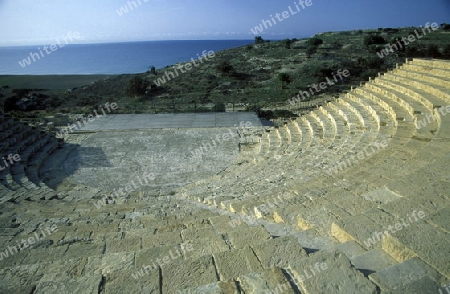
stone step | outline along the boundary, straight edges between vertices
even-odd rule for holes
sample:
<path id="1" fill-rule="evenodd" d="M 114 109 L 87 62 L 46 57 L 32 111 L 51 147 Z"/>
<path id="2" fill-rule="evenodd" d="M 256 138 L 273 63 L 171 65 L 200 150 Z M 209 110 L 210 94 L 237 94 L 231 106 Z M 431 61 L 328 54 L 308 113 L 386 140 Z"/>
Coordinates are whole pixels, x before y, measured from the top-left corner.
<path id="1" fill-rule="evenodd" d="M 401 68 L 402 69 L 414 72 L 418 72 L 418 73 L 430 75 L 436 77 L 443 77 L 450 78 L 450 70 L 441 68 L 437 68 L 415 64 L 414 62 L 408 62 L 404 64 L 403 64 Z"/>
<path id="2" fill-rule="evenodd" d="M 448 98 L 446 93 L 432 86 L 422 83 L 411 78 L 406 78 L 397 74 L 389 73 L 384 76 L 391 81 L 396 83 L 400 83 L 408 87 L 415 92 L 425 97 L 436 105 L 440 105 L 444 103 L 448 103 L 450 98 Z"/>
<path id="3" fill-rule="evenodd" d="M 373 273 L 377 272 L 391 266 L 397 264 L 397 263 L 394 259 L 381 249 L 373 249 L 375 250 L 370 250 L 362 254 L 357 256 L 350 259 L 353 266 L 360 271 L 366 276 L 368 276 Z"/>
<path id="4" fill-rule="evenodd" d="M 303 247 L 300 244 L 298 240 L 295 236 L 285 236 L 273 239 L 267 240 L 258 244 L 250 245 L 253 251 L 262 265 L 264 269 L 268 269 L 277 267 L 280 268 L 286 268 L 291 261 L 295 259 L 307 257 L 307 254 Z"/>
<path id="5" fill-rule="evenodd" d="M 413 258 L 400 263 L 396 264 L 376 272 L 369 275 L 369 279 L 380 287 L 384 291 L 390 291 L 406 287 L 404 286 L 424 278 L 428 278 L 438 284 L 444 283 L 444 278 L 433 268 L 419 258 Z M 423 293 L 431 293 L 429 292 L 420 292 Z M 419 283 L 424 287 L 423 283 Z"/>
<path id="6" fill-rule="evenodd" d="M 305 293 L 376 293 L 376 286 L 365 277 L 351 265 L 350 261 L 342 252 L 332 251 L 318 252 L 307 258 L 292 260 L 288 266 L 288 270 L 294 278 L 296 283 L 301 291 Z"/>
<path id="7" fill-rule="evenodd" d="M 433 85 L 442 90 L 449 89 L 449 85 L 447 84 L 450 82 L 450 78 L 442 77 L 444 76 L 438 77 L 432 76 L 424 74 L 419 74 L 413 71 L 411 71 L 402 68 L 401 70 L 396 70 L 392 72 L 396 74 L 407 78 L 412 78 L 415 80 L 419 80 L 423 83 L 425 83 L 429 85 Z"/>
<path id="8" fill-rule="evenodd" d="M 412 59 L 414 60 L 407 62 L 413 65 L 417 65 L 420 66 L 425 67 L 426 70 L 438 69 L 441 70 L 449 71 L 450 69 L 450 65 L 448 61 L 444 60 L 439 60 L 433 59 L 435 60 L 423 59 Z"/>
<path id="9" fill-rule="evenodd" d="M 449 238 L 448 234 L 423 221 L 417 221 L 398 231 L 393 235 L 383 239 L 383 249 L 397 260 L 402 261 L 406 257 L 412 256 L 412 254 L 417 256 L 435 269 L 441 274 L 447 278 L 450 278 L 450 269 L 448 265 L 450 260 Z"/>

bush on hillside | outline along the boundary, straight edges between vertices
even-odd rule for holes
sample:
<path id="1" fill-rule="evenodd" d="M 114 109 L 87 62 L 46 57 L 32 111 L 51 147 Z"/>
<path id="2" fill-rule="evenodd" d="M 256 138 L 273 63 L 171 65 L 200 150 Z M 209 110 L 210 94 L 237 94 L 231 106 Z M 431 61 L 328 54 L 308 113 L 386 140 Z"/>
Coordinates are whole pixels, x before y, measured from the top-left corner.
<path id="1" fill-rule="evenodd" d="M 310 38 L 308 41 L 308 45 L 317 46 L 321 45 L 322 43 L 323 45 L 323 40 L 319 38 L 313 37 L 314 38 Z"/>
<path id="2" fill-rule="evenodd" d="M 441 28 L 444 30 L 450 30 L 450 24 L 444 23 L 442 25 L 441 23 Z"/>
<path id="3" fill-rule="evenodd" d="M 255 44 L 263 44 L 265 42 L 263 38 L 260 36 L 256 36 L 255 39 Z"/>
<path id="4" fill-rule="evenodd" d="M 442 56 L 442 58 L 446 59 L 450 59 L 450 44 L 447 44 L 444 48 Z"/>
<path id="5" fill-rule="evenodd" d="M 425 49 L 425 57 L 440 58 L 441 56 L 441 54 L 437 45 L 433 44 L 429 44 Z"/>
<path id="6" fill-rule="evenodd" d="M 365 44 L 368 48 L 370 45 L 377 44 L 385 44 L 386 42 L 384 38 L 382 36 L 378 35 L 369 35 L 364 38 L 364 46 Z"/>
<path id="7" fill-rule="evenodd" d="M 131 79 L 130 80 L 126 91 L 129 96 L 131 97 L 135 96 L 134 97 L 140 96 L 145 94 L 148 84 L 148 82 L 141 78 L 136 76 Z"/>
<path id="8" fill-rule="evenodd" d="M 223 60 L 225 61 L 219 62 L 221 63 L 217 66 L 217 70 L 218 70 L 223 74 L 229 76 L 233 75 L 234 73 L 234 69 L 232 65 L 227 61 Z"/>
<path id="9" fill-rule="evenodd" d="M 309 57 L 317 52 L 317 47 L 312 45 L 308 45 L 308 47 L 307 47 L 305 52 L 308 57 Z"/>
<path id="10" fill-rule="evenodd" d="M 215 103 L 214 111 L 217 112 L 226 112 L 226 107 L 224 103 L 217 103 L 216 105 Z"/>
<path id="11" fill-rule="evenodd" d="M 286 84 L 286 85 L 290 83 L 291 83 L 292 80 L 290 75 L 286 73 L 281 73 L 278 75 L 278 79 L 281 83 L 281 89 L 283 89 L 283 85 Z"/>

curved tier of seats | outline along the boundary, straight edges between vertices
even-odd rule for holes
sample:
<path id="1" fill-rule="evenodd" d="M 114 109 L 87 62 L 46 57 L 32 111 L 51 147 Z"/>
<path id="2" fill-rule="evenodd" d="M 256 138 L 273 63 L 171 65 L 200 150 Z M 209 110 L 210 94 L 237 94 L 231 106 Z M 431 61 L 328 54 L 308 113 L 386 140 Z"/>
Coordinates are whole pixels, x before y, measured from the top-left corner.
<path id="1" fill-rule="evenodd" d="M 400 179 L 406 184 L 409 175 L 416 175 L 430 165 L 430 156 L 437 162 L 443 154 L 443 146 L 439 146 L 434 154 L 429 150 L 432 144 L 442 145 L 450 137 L 441 137 L 443 121 L 449 120 L 436 110 L 449 100 L 450 85 L 446 80 L 449 70 L 448 63 L 432 69 L 445 77 L 429 76 L 420 81 L 421 74 L 410 72 L 411 66 L 417 70 L 426 61 L 405 63 L 406 70 L 399 68 L 365 84 L 342 96 L 335 102 L 329 103 L 330 112 L 321 108 L 296 120 L 302 135 L 302 146 L 306 151 L 308 161 L 298 157 L 280 157 L 278 161 L 269 159 L 259 164 L 248 166 L 248 176 L 239 172 L 239 178 L 234 177 L 232 168 L 226 175 L 208 180 L 209 186 L 183 189 L 184 196 L 254 219 L 264 219 L 307 230 L 313 228 L 324 234 L 329 234 L 341 241 L 355 241 L 366 248 L 358 230 L 369 230 L 365 228 L 353 228 L 347 231 L 346 222 L 352 219 L 368 219 L 372 221 L 370 228 L 382 230 L 386 220 L 378 221 L 383 218 L 394 222 L 403 216 L 398 212 L 405 210 L 392 208 L 404 205 L 414 211 L 413 204 L 431 214 L 448 206 L 448 195 L 438 194 L 430 205 L 425 197 L 411 197 L 406 193 L 396 193 L 407 189 L 405 184 L 400 191 L 396 180 Z M 355 146 L 342 156 L 333 158 L 336 162 L 369 145 L 384 139 L 389 141 L 389 145 L 375 154 L 331 177 L 323 173 L 317 177 L 309 177 L 321 162 L 313 160 L 314 156 L 323 157 L 330 153 L 327 143 L 333 144 L 338 136 L 340 124 L 336 124 L 338 112 L 344 114 L 343 119 L 352 113 L 363 133 Z M 435 253 L 422 256 L 416 252 L 411 256 L 429 264 L 443 276 L 449 277 L 447 269 Z M 401 260 L 394 249 L 390 248 L 394 241 L 386 237 L 385 251 L 400 262 L 409 263 L 411 259 Z M 292 166 L 298 167 L 305 181 L 289 178 L 294 172 Z M 278 197 L 270 214 L 260 208 Z M 380 205 L 388 207 L 393 213 L 392 217 L 380 209 Z M 440 240 L 446 240 L 439 227 L 435 232 Z M 418 122 L 431 117 L 422 127 L 418 127 Z M 286 200 L 279 196 L 284 194 L 295 195 Z M 403 249 L 414 250 L 405 244 L 397 245 Z M 352 110 L 344 112 L 343 105 Z M 328 117 L 332 112 L 334 120 Z M 273 176 L 263 176 L 272 172 Z M 298 148 L 300 154 L 305 151 Z M 404 267 L 402 263 L 396 267 Z M 409 246 L 416 246 L 410 242 Z"/>
<path id="2" fill-rule="evenodd" d="M 44 184 L 40 179 L 38 174 L 38 170 L 43 160 L 58 147 L 58 142 L 55 137 L 22 123 L 6 117 L 0 117 L 0 135 L 2 142 L 0 149 L 0 153 L 5 159 L 9 155 L 20 155 L 20 161 L 14 162 L 7 161 L 8 166 L 2 161 L 0 176 L 0 180 L 4 188 L 3 201 L 17 201 L 20 199 L 43 199 L 55 196 L 55 192 Z"/>

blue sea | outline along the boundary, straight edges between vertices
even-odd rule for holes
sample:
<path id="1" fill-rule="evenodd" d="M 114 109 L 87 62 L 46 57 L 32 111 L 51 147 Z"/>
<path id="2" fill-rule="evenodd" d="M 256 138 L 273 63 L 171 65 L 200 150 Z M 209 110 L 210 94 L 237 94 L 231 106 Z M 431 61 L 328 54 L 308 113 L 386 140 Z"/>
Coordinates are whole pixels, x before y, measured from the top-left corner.
<path id="1" fill-rule="evenodd" d="M 141 73 L 147 71 L 151 65 L 160 68 L 180 62 L 188 61 L 192 58 L 197 59 L 197 54 L 201 56 L 203 51 L 217 51 L 243 46 L 255 42 L 251 40 L 222 40 L 206 41 L 200 40 L 198 41 L 156 41 L 121 43 L 93 44 L 68 44 L 60 49 L 59 45 L 55 51 L 47 50 L 50 54 L 43 50 L 43 45 L 38 46 L 0 47 L 0 75 L 33 75 L 66 74 L 112 74 Z M 35 62 L 30 58 L 30 53 L 34 53 Z M 29 59 L 30 65 L 22 60 Z"/>

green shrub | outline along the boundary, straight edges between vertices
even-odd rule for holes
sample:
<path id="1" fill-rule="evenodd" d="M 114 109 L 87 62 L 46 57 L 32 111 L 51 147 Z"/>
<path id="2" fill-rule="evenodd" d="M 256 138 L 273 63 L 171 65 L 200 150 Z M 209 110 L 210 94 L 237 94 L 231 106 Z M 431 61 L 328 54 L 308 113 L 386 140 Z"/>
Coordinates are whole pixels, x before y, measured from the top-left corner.
<path id="1" fill-rule="evenodd" d="M 229 76 L 233 75 L 235 71 L 234 70 L 233 66 L 227 61 L 223 60 L 225 61 L 220 62 L 220 63 L 217 67 L 217 71 L 218 69 L 221 73 L 226 75 Z"/>
<path id="2" fill-rule="evenodd" d="M 444 48 L 442 56 L 442 58 L 446 59 L 450 59 L 450 44 L 447 44 Z"/>
<path id="3" fill-rule="evenodd" d="M 306 51 L 305 51 L 308 57 L 309 56 L 310 56 L 316 53 L 317 51 L 317 47 L 312 45 L 309 45 L 306 49 Z"/>
<path id="4" fill-rule="evenodd" d="M 314 38 L 310 38 L 308 41 L 308 44 L 314 46 L 318 46 L 322 44 L 323 44 L 323 40 L 319 38 L 315 37 L 312 37 Z"/>
<path id="5" fill-rule="evenodd" d="M 216 103 L 214 109 L 215 112 L 226 112 L 226 107 L 224 103 Z"/>
<path id="6" fill-rule="evenodd" d="M 145 93 L 148 85 L 148 82 L 141 78 L 136 76 L 131 79 L 130 80 L 127 89 L 127 93 L 130 97 L 135 96 L 135 97 L 146 94 Z"/>
<path id="7" fill-rule="evenodd" d="M 260 36 L 256 36 L 255 39 L 255 44 L 263 44 L 265 42 L 263 38 Z"/>
<path id="8" fill-rule="evenodd" d="M 373 44 L 385 44 L 386 42 L 384 38 L 382 36 L 378 35 L 369 35 L 364 38 L 364 44 L 368 47 Z"/>

